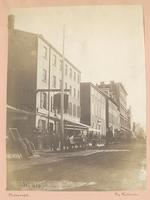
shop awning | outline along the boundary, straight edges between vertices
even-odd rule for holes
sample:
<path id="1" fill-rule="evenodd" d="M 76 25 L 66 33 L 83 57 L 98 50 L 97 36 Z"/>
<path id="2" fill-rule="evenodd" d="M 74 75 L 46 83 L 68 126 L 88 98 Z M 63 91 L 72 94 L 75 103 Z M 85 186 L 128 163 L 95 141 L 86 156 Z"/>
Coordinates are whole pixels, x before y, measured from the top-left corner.
<path id="1" fill-rule="evenodd" d="M 86 125 L 81 123 L 68 121 L 69 120 L 65 120 L 64 122 L 64 126 L 65 130 L 88 130 L 89 128 L 90 127 Z"/>
<path id="2" fill-rule="evenodd" d="M 95 129 L 90 127 L 89 130 L 89 131 L 98 132 L 102 132 L 98 129 Z"/>
<path id="3" fill-rule="evenodd" d="M 31 115 L 35 115 L 35 113 L 27 111 L 13 107 L 14 106 L 7 105 L 7 109 L 8 113 L 9 111 L 22 114 Z"/>

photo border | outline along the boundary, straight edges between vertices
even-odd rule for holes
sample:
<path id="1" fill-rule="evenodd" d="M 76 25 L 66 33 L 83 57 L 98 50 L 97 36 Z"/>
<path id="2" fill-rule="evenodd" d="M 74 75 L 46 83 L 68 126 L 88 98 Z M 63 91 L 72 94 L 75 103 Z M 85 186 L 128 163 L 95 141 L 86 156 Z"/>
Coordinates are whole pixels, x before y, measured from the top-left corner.
<path id="1" fill-rule="evenodd" d="M 150 148 L 148 144 L 150 144 L 150 139 L 149 135 L 150 127 L 150 115 L 148 112 L 150 109 L 150 66 L 149 68 L 150 62 L 150 0 L 0 0 L 0 44 L 1 48 L 0 59 L 0 96 L 1 94 L 0 103 L 0 158 L 0 195 L 1 199 L 23 199 L 28 200 L 32 199 L 41 200 L 41 198 L 45 200 L 53 200 L 62 199 L 69 200 L 82 199 L 91 200 L 108 199 L 112 200 L 117 199 L 130 199 L 145 200 L 149 199 L 150 193 Z M 95 192 L 91 191 L 79 192 L 53 192 L 47 191 L 49 192 L 41 191 L 43 192 L 31 191 L 6 191 L 6 182 L 7 178 L 6 176 L 7 172 L 6 163 L 6 107 L 7 69 L 7 51 L 8 43 L 7 18 L 10 8 L 36 7 L 61 6 L 78 6 L 80 5 L 128 5 L 142 5 L 144 13 L 144 37 L 145 45 L 146 81 L 146 102 L 147 110 L 146 117 L 147 147 L 147 189 L 140 191 L 113 191 L 101 192 L 97 191 Z"/>

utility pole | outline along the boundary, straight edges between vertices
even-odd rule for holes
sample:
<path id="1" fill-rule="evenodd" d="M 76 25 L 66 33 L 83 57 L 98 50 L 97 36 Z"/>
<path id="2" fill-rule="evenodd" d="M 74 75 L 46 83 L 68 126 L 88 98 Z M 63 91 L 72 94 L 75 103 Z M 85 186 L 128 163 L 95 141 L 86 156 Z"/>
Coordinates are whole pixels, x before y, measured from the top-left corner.
<path id="1" fill-rule="evenodd" d="M 50 60 L 51 56 L 50 57 L 51 53 L 50 50 L 51 52 L 51 48 L 49 48 L 49 67 L 48 80 L 48 134 L 50 131 L 50 126 L 49 122 L 50 116 L 50 68 L 51 70 L 50 64 L 51 64 Z"/>
<path id="2" fill-rule="evenodd" d="M 61 73 L 62 77 L 61 75 L 62 80 L 61 85 L 61 122 L 60 120 L 61 124 L 60 122 L 61 132 L 61 150 L 63 150 L 63 146 L 64 134 L 64 117 L 63 119 L 64 111 L 64 60 L 65 62 L 64 56 L 65 40 L 65 25 L 63 25 L 63 36 L 62 51 L 62 75 Z"/>

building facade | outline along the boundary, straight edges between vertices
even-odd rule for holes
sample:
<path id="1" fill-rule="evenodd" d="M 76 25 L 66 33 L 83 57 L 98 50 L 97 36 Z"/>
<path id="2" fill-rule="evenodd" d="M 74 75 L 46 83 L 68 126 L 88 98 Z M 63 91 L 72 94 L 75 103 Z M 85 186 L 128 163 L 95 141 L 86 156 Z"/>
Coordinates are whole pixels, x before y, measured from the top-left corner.
<path id="1" fill-rule="evenodd" d="M 132 118 L 131 111 L 131 107 L 129 107 L 127 111 L 127 120 L 128 118 L 127 122 L 127 126 L 130 131 L 132 130 Z"/>
<path id="2" fill-rule="evenodd" d="M 46 92 L 38 92 L 36 98 L 36 108 L 37 112 L 36 123 L 36 127 L 48 128 L 48 120 L 53 130 L 55 129 L 55 118 L 57 122 L 60 117 L 60 109 L 55 109 L 54 104 L 54 95 L 56 94 L 55 89 L 61 90 L 62 80 L 62 68 L 63 70 L 62 61 L 62 54 L 49 44 L 46 40 L 41 37 L 38 37 L 38 44 L 37 48 L 38 53 L 37 60 L 37 89 L 51 89 L 54 91 Z M 68 108 L 64 114 L 64 120 L 69 121 L 76 123 L 80 123 L 80 84 L 81 74 L 79 70 L 65 58 L 64 67 L 64 89 L 68 89 L 71 91 L 67 93 L 69 97 Z M 48 118 L 49 115 L 49 120 Z"/>
<path id="3" fill-rule="evenodd" d="M 7 96 L 7 102 L 9 111 L 7 117 L 9 118 L 11 110 L 15 111 L 15 109 L 30 112 L 33 116 L 32 118 L 31 129 L 37 128 L 44 132 L 49 128 L 50 132 L 58 133 L 60 126 L 60 109 L 54 109 L 54 94 L 60 93 L 60 89 L 62 84 L 62 54 L 58 51 L 46 40 L 40 35 L 19 30 L 14 29 L 14 16 L 9 16 L 9 27 L 8 50 L 8 73 Z M 78 124 L 78 128 L 83 126 L 80 123 L 80 87 L 81 73 L 69 60 L 65 58 L 64 61 L 64 88 L 70 90 L 70 92 L 66 92 L 68 95 L 68 109 L 65 110 L 64 117 L 65 127 L 67 130 L 67 124 Z M 6 121 L 12 123 L 7 123 L 7 127 L 17 125 L 19 121 L 14 123 L 14 120 L 9 119 Z M 23 126 L 30 121 L 22 121 Z M 21 131 L 25 130 L 22 126 L 22 130 Z M 14 109 L 10 109 L 10 107 Z"/>
<path id="4" fill-rule="evenodd" d="M 117 105 L 119 109 L 120 115 L 120 127 L 122 132 L 127 132 L 129 131 L 128 126 L 127 108 L 127 93 L 124 87 L 123 87 L 122 83 L 116 83 L 113 81 L 109 82 L 111 83 L 106 84 L 103 82 L 102 82 L 98 85 L 97 83 L 97 87 L 98 87 L 105 93 L 112 98 Z"/>
<path id="5" fill-rule="evenodd" d="M 120 131 L 120 114 L 119 109 L 117 105 L 114 101 L 114 100 L 107 96 L 106 97 L 106 125 L 107 131 L 110 127 L 111 129 L 114 137 L 116 135 L 114 134 L 118 131 Z"/>
<path id="6" fill-rule="evenodd" d="M 96 86 L 91 83 L 86 82 L 82 82 L 80 85 L 80 89 L 81 93 L 80 95 L 81 107 L 81 123 L 83 123 L 91 127 L 90 129 L 93 133 L 97 133 L 101 136 L 106 136 L 106 101 L 105 97 L 102 93 Z"/>

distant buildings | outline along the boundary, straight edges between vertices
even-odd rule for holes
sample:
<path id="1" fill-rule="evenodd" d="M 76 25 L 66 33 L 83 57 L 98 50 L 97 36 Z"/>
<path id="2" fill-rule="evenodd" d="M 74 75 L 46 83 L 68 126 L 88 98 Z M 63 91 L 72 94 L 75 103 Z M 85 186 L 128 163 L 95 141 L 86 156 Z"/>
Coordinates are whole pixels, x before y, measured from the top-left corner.
<path id="1" fill-rule="evenodd" d="M 80 87 L 81 95 L 80 93 L 81 109 L 81 123 L 83 123 L 91 127 L 90 130 L 91 131 L 98 134 L 102 136 L 106 136 L 106 102 L 105 97 L 102 93 L 96 86 L 91 83 L 86 82 L 82 82 Z"/>
<path id="2" fill-rule="evenodd" d="M 130 106 L 127 110 L 127 126 L 128 130 L 130 130 L 131 132 L 132 128 L 132 117 L 131 108 Z"/>
<path id="3" fill-rule="evenodd" d="M 120 114 L 118 106 L 112 98 L 108 96 L 106 96 L 106 123 L 107 131 L 110 127 L 111 129 L 114 137 L 115 136 L 115 132 L 116 134 L 119 130 L 120 132 Z"/>
<path id="4" fill-rule="evenodd" d="M 106 84 L 103 82 L 96 86 L 100 89 L 114 100 L 118 106 L 120 114 L 120 127 L 122 132 L 128 132 L 129 130 L 129 123 L 130 115 L 129 117 L 130 112 L 127 112 L 127 93 L 122 83 L 116 83 L 113 81 L 109 82 L 111 83 Z"/>
<path id="5" fill-rule="evenodd" d="M 132 130 L 133 136 L 134 137 L 138 139 L 145 139 L 146 137 L 145 131 L 144 130 L 140 124 L 138 123 L 133 122 Z"/>

